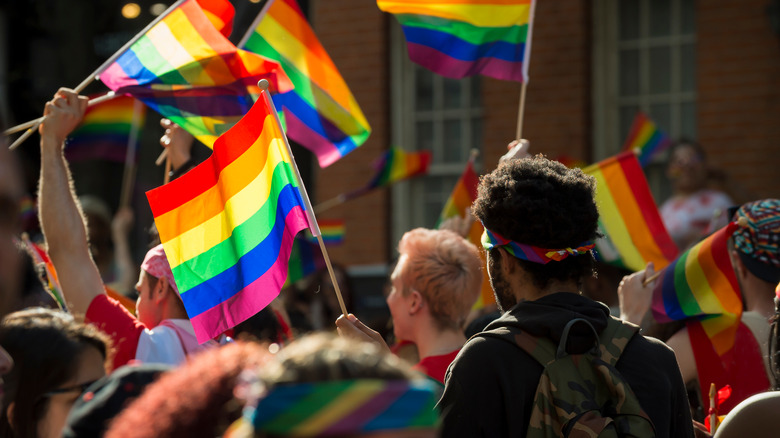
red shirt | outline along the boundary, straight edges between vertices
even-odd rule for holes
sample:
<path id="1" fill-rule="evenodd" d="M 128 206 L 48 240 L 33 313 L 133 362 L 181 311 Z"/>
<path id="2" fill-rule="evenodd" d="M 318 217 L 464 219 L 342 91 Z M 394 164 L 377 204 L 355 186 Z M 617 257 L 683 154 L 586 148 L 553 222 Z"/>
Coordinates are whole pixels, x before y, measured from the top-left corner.
<path id="1" fill-rule="evenodd" d="M 431 378 L 443 384 L 446 372 L 449 366 L 458 354 L 461 349 L 457 349 L 452 352 L 436 356 L 430 356 L 423 359 L 412 368 L 418 371 L 422 372 Z"/>

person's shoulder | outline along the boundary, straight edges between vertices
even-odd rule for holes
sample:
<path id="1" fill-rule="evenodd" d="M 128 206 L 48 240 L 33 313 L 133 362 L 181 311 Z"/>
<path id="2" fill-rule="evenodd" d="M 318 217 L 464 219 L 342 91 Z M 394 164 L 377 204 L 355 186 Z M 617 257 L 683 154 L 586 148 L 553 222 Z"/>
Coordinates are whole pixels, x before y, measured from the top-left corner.
<path id="1" fill-rule="evenodd" d="M 638 332 L 629 342 L 624 352 L 628 354 L 637 354 L 660 358 L 667 358 L 675 362 L 675 352 L 669 345 L 653 337 L 645 336 Z"/>

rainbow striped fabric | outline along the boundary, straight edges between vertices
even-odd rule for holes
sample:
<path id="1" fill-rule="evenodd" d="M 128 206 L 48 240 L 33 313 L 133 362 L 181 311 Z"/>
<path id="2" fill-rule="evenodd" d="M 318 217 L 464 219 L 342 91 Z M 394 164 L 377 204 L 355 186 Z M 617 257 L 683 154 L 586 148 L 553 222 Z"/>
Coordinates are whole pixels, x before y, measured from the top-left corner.
<path id="1" fill-rule="evenodd" d="M 534 4 L 534 0 L 377 0 L 380 10 L 394 14 L 403 28 L 407 43 L 410 60 L 440 75 L 457 78 L 479 74 L 505 80 L 527 82 Z"/>
<path id="2" fill-rule="evenodd" d="M 374 164 L 376 174 L 366 186 L 343 195 L 345 200 L 349 200 L 362 195 L 380 187 L 389 185 L 402 180 L 425 174 L 427 173 L 432 159 L 432 155 L 430 151 L 406 152 L 402 149 L 395 147 L 390 147 Z"/>
<path id="3" fill-rule="evenodd" d="M 343 219 L 318 219 L 318 223 L 320 228 L 320 233 L 325 244 L 332 245 L 338 245 L 343 243 L 345 234 L 345 225 Z M 312 237 L 316 243 L 316 238 Z"/>
<path id="4" fill-rule="evenodd" d="M 743 309 L 743 305 L 739 285 L 729 257 L 727 242 L 738 226 L 734 221 L 683 253 L 680 257 L 662 271 L 654 289 L 652 311 L 657 322 L 665 322 L 694 318 L 699 319 L 702 327 L 713 345 L 717 354 L 721 357 L 734 346 L 734 338 Z"/>
<path id="5" fill-rule="evenodd" d="M 71 133 L 66 142 L 65 154 L 68 161 L 72 162 L 96 159 L 118 162 L 126 161 L 127 151 L 133 129 L 137 134 L 145 119 L 145 106 L 128 96 L 119 96 L 107 101 L 91 106 L 86 110 L 82 123 Z M 131 146 L 137 148 L 137 141 Z"/>
<path id="6" fill-rule="evenodd" d="M 679 250 L 671 239 L 662 221 L 642 170 L 633 152 L 625 152 L 583 169 L 584 172 L 595 177 L 597 184 L 595 198 L 599 211 L 599 227 L 606 238 L 596 240 L 597 256 L 603 261 L 636 271 L 644 269 L 647 262 L 652 261 L 656 269 L 662 269 L 678 256 Z"/>
<path id="7" fill-rule="evenodd" d="M 473 162 L 470 160 L 467 164 L 452 192 L 445 204 L 436 227 L 439 228 L 444 221 L 456 216 L 464 218 L 466 214 L 466 209 L 472 205 L 477 196 L 477 189 L 479 182 L 479 178 L 473 167 Z M 483 275 L 482 287 L 480 295 L 472 308 L 476 310 L 495 303 L 494 294 L 487 275 Z M 481 245 L 481 238 L 483 231 L 482 224 L 478 221 L 474 220 L 469 231 L 467 238 L 470 242 L 479 248 Z M 482 261 L 482 266 L 486 266 L 486 254 L 483 250 L 478 252 Z"/>
<path id="8" fill-rule="evenodd" d="M 226 131 L 248 111 L 258 93 L 257 82 L 264 78 L 280 91 L 288 91 L 293 87 L 279 65 L 256 54 L 237 49 L 212 23 L 195 0 L 187 0 L 167 15 L 128 49 L 99 76 L 107 86 L 118 93 L 132 95 L 182 127 L 207 146 L 212 147 L 217 137 Z"/>
<path id="9" fill-rule="evenodd" d="M 295 238 L 291 251 L 288 266 L 288 274 L 285 287 L 301 279 L 326 267 L 325 261 L 318 243 L 312 241 L 307 238 L 299 237 Z"/>
<path id="10" fill-rule="evenodd" d="M 45 276 L 44 280 L 47 282 L 47 288 L 50 294 L 55 300 L 62 310 L 68 311 L 62 292 L 62 289 L 59 283 L 57 274 L 54 266 L 45 250 L 30 240 L 26 233 L 22 235 L 22 242 L 27 252 L 33 260 L 36 266 L 42 266 L 42 271 Z"/>
<path id="11" fill-rule="evenodd" d="M 438 414 L 435 408 L 436 399 L 432 381 L 393 381 L 372 379 L 275 385 L 261 400 L 250 414 L 254 431 L 272 435 L 289 436 L 349 436 L 382 431 L 425 429 L 432 429 L 438 424 Z"/>
<path id="12" fill-rule="evenodd" d="M 291 158 L 282 133 L 272 112 L 267 94 L 263 93 L 244 118 L 216 141 L 213 154 L 205 161 L 180 178 L 146 193 L 158 231 L 185 307 L 200 343 L 210 339 L 257 313 L 277 296 L 288 274 L 288 261 L 295 236 L 309 224 Z"/>
<path id="13" fill-rule="evenodd" d="M 624 151 L 632 151 L 636 149 L 640 150 L 639 157 L 639 161 L 642 167 L 646 166 L 650 161 L 653 155 L 664 150 L 671 145 L 671 139 L 657 127 L 655 123 L 643 112 L 639 112 L 635 117 L 630 131 L 623 148 Z"/>
<path id="14" fill-rule="evenodd" d="M 288 136 L 316 154 L 321 167 L 328 166 L 365 142 L 371 131 L 370 126 L 347 85 L 310 26 L 295 0 L 269 0 L 269 4 L 249 31 L 243 48 L 280 63 L 293 83 L 293 91 L 272 96 L 276 105 L 284 110 Z"/>

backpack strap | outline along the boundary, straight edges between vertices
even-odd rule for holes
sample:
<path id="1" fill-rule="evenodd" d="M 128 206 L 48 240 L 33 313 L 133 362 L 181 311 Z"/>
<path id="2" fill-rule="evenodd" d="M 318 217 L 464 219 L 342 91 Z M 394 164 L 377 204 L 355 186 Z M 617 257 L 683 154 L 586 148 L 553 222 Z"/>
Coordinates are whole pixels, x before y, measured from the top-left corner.
<path id="1" fill-rule="evenodd" d="M 633 324 L 610 316 L 607 326 L 602 332 L 599 338 L 600 358 L 610 365 L 614 367 L 618 361 L 625 348 L 628 344 L 635 334 L 639 332 L 639 326 Z"/>
<path id="2" fill-rule="evenodd" d="M 497 338 L 517 346 L 537 360 L 541 365 L 546 366 L 557 358 L 561 357 L 566 354 L 565 347 L 571 328 L 578 322 L 587 324 L 594 332 L 594 347 L 598 338 L 599 357 L 612 366 L 616 364 L 625 347 L 634 335 L 639 332 L 639 327 L 632 324 L 610 316 L 607 326 L 599 336 L 590 323 L 583 319 L 579 318 L 570 321 L 564 328 L 561 341 L 557 346 L 551 341 L 545 338 L 538 338 L 516 327 L 500 327 L 487 331 L 475 334 L 472 338 L 479 337 Z"/>

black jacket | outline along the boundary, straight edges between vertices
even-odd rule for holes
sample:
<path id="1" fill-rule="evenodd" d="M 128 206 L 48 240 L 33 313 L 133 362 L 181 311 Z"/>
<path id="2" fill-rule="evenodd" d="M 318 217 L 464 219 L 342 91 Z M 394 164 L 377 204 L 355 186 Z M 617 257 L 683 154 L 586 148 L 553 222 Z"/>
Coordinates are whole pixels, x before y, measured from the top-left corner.
<path id="1" fill-rule="evenodd" d="M 496 338 L 476 336 L 468 341 L 449 368 L 445 380 L 445 389 L 438 406 L 442 413 L 442 437 L 525 437 L 535 393 L 543 368 L 538 362 L 517 346 Z M 634 391 L 642 407 L 653 422 L 658 437 L 693 437 L 693 430 L 686 391 L 672 350 L 657 339 L 635 335 L 628 344 L 615 366 Z M 589 321 L 599 333 L 605 328 L 609 317 L 609 309 L 602 304 L 573 293 L 557 293 L 532 301 L 522 302 L 487 327 L 486 331 L 497 327 L 516 326 L 538 337 L 545 337 L 558 344 L 565 324 L 575 318 L 583 318 Z M 569 348 L 571 352 L 582 352 L 592 346 L 592 337 L 578 331 L 577 327 L 589 330 L 583 325 L 574 325 L 570 334 Z"/>

